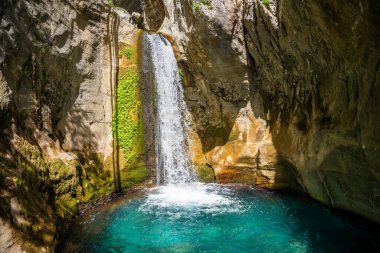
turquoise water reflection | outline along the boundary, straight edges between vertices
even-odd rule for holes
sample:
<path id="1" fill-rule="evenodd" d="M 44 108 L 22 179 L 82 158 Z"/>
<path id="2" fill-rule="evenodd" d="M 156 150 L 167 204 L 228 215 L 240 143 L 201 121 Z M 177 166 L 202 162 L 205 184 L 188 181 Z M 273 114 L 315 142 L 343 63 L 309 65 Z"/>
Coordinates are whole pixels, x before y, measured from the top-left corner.
<path id="1" fill-rule="evenodd" d="M 229 187 L 214 185 L 194 184 L 190 186 L 174 187 L 161 187 L 117 201 L 84 217 L 82 221 L 73 227 L 66 244 L 66 252 L 219 252 L 223 253 L 242 252 L 380 252 L 380 240 L 379 227 L 356 218 L 352 216 L 348 217 L 335 214 L 329 209 L 319 204 L 299 196 L 258 191 L 247 187 Z"/>

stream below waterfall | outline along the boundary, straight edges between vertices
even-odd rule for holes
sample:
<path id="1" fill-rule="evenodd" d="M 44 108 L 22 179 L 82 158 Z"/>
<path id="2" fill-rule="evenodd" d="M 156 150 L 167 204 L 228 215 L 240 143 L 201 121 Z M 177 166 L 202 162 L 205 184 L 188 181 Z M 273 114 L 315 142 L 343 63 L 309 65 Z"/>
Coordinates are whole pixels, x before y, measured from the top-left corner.
<path id="1" fill-rule="evenodd" d="M 154 80 L 156 92 L 157 118 L 155 133 L 157 164 L 157 187 L 138 192 L 128 194 L 105 205 L 94 209 L 84 215 L 73 225 L 64 246 L 64 252 L 126 252 L 130 253 L 163 252 L 209 252 L 222 253 L 245 252 L 296 252 L 300 253 L 319 252 L 380 252 L 380 238 L 379 227 L 352 215 L 341 215 L 322 205 L 304 197 L 290 194 L 256 190 L 248 186 L 234 186 L 199 183 L 192 171 L 186 143 L 186 109 L 176 60 L 169 42 L 161 36 L 144 34 L 144 60 L 154 74 Z"/>

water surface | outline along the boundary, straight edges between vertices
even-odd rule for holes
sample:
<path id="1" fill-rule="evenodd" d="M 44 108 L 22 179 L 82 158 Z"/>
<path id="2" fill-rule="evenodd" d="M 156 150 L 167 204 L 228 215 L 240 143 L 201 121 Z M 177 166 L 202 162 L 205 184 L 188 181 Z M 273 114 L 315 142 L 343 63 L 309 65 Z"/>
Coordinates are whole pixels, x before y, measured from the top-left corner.
<path id="1" fill-rule="evenodd" d="M 260 191 L 248 187 L 224 186 L 209 184 L 194 183 L 189 185 L 175 186 L 163 186 L 152 189 L 117 200 L 104 207 L 94 210 L 83 217 L 72 229 L 66 244 L 65 252 L 219 252 L 223 253 L 242 252 L 380 252 L 380 231 L 378 226 L 351 215 L 334 213 L 331 209 L 299 196 Z"/>

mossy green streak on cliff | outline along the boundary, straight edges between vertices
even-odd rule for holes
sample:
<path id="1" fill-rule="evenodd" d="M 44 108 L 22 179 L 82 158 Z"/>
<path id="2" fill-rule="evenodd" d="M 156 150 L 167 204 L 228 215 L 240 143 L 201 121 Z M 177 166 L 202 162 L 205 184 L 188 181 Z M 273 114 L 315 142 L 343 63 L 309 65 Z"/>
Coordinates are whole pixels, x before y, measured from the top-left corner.
<path id="1" fill-rule="evenodd" d="M 140 95 L 140 88 L 139 84 L 140 80 L 140 75 L 137 50 L 135 47 L 121 44 L 120 48 L 120 52 L 123 52 L 121 62 L 119 69 L 119 75 L 117 87 L 117 96 L 114 114 L 113 117 L 113 135 L 119 146 L 122 150 L 124 155 L 126 164 L 125 165 L 121 164 L 121 176 L 120 176 L 122 188 L 127 188 L 135 185 L 145 180 L 147 172 L 145 164 L 142 158 L 142 154 L 144 150 L 143 129 L 142 110 Z"/>
<path id="2" fill-rule="evenodd" d="M 138 134 L 139 126 L 141 123 L 139 119 L 139 113 L 141 110 L 141 104 L 138 98 L 138 92 L 139 74 L 136 66 L 134 66 L 126 69 L 126 70 L 118 80 L 117 95 L 118 96 L 114 116 L 113 122 L 113 126 L 114 136 L 116 137 L 119 144 L 124 150 L 127 162 L 131 161 L 133 159 L 134 155 L 132 151 Z"/>

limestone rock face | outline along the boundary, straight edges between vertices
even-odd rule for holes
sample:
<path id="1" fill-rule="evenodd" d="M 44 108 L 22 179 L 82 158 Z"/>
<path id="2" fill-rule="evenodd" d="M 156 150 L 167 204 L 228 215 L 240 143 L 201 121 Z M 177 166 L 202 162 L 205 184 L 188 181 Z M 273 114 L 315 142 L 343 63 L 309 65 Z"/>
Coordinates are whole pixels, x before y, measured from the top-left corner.
<path id="1" fill-rule="evenodd" d="M 177 53 L 179 64 L 183 74 L 186 102 L 189 108 L 192 125 L 192 131 L 189 135 L 190 141 L 190 149 L 194 162 L 198 167 L 206 164 L 212 167 L 217 181 L 226 183 L 239 182 L 255 184 L 270 188 L 278 188 L 290 185 L 297 185 L 293 169 L 283 165 L 272 142 L 272 137 L 262 112 L 258 115 L 258 111 L 263 112 L 262 100 L 258 94 L 253 94 L 254 76 L 254 63 L 246 45 L 244 19 L 246 1 L 212 1 L 210 6 L 202 4 L 200 9 L 194 8 L 191 1 L 176 2 L 162 1 L 167 14 L 161 22 L 160 32 L 167 36 L 172 42 L 173 46 Z M 149 13 L 149 8 L 144 10 Z"/>
<path id="2" fill-rule="evenodd" d="M 255 62 L 256 79 L 253 92 L 259 93 L 263 101 L 265 117 L 270 127 L 274 146 L 279 153 L 297 168 L 302 186 L 313 197 L 332 206 L 352 211 L 380 222 L 380 188 L 379 131 L 376 125 L 380 118 L 379 85 L 380 33 L 378 29 L 380 5 L 374 1 L 361 1 L 348 3 L 344 1 L 310 1 L 302 3 L 295 1 L 278 1 L 266 6 L 256 1 L 247 1 L 245 9 L 244 23 L 248 48 Z"/>
<path id="3" fill-rule="evenodd" d="M 93 1 L 71 1 L 67 4 L 56 2 L 52 3 L 45 1 L 37 2 L 19 1 L 15 3 L 8 1 L 2 1 L 2 44 L 0 50 L 2 107 L 7 107 L 8 111 L 18 116 L 16 124 L 24 132 L 28 131 L 33 133 L 33 139 L 52 156 L 70 159 L 70 154 L 65 154 L 64 150 L 69 151 L 83 149 L 83 145 L 90 145 L 93 152 L 103 152 L 107 157 L 112 151 L 110 143 L 112 139 L 111 132 L 111 127 L 112 97 L 110 78 L 111 60 L 109 50 L 109 40 L 107 33 L 111 32 L 107 24 L 110 14 L 106 7 Z"/>
<path id="4" fill-rule="evenodd" d="M 379 103 L 380 33 L 378 29 L 380 6 L 376 1 L 358 1 L 350 3 L 343 1 L 272 1 L 267 5 L 258 0 L 240 0 L 210 1 L 211 7 L 201 3 L 201 8 L 192 8 L 193 1 L 163 1 L 161 9 L 165 10 L 165 17 L 156 22 L 160 27 L 158 31 L 168 35 L 177 51 L 179 63 L 184 75 L 185 95 L 193 122 L 193 129 L 191 145 L 195 163 L 206 163 L 213 167 L 216 179 L 222 182 L 248 182 L 265 187 L 274 188 L 299 185 L 314 198 L 329 205 L 354 212 L 380 223 L 380 188 L 379 131 L 375 124 L 380 120 Z"/>
<path id="5" fill-rule="evenodd" d="M 113 190 L 112 171 L 112 113 L 117 50 L 118 25 L 126 19 L 117 17 L 110 7 L 100 1 L 11 1 L 6 0 L 0 2 L 0 140 L 0 240 L 6 240 L 5 246 L 1 243 L 0 252 L 52 252 L 57 241 L 63 220 L 69 218 L 78 211 L 78 203 L 90 202 L 96 196 L 111 194 Z M 124 31 L 129 31 L 130 26 L 124 24 Z"/>

